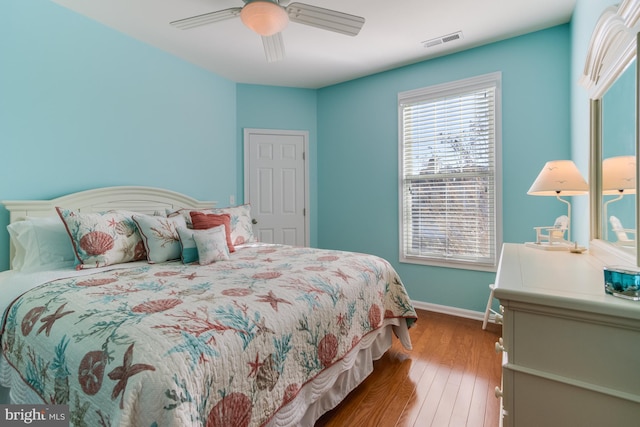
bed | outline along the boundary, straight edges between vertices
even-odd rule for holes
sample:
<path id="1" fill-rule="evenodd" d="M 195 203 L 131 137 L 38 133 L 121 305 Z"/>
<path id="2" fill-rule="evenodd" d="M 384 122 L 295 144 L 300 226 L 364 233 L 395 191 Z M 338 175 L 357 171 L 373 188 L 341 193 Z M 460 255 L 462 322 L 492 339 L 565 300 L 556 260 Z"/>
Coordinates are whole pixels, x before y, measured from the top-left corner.
<path id="1" fill-rule="evenodd" d="M 0 385 L 10 388 L 10 403 L 68 404 L 72 426 L 175 426 L 196 425 L 219 426 L 272 426 L 313 425 L 322 414 L 333 408 L 373 370 L 373 361 L 385 354 L 395 334 L 405 348 L 411 348 L 408 330 L 418 318 L 401 281 L 389 262 L 375 256 L 358 253 L 259 243 L 252 237 L 249 206 L 222 208 L 171 191 L 145 187 L 114 187 L 80 192 L 46 201 L 3 202 L 10 214 L 11 270 L 0 273 L 0 304 L 3 314 L 1 334 Z"/>

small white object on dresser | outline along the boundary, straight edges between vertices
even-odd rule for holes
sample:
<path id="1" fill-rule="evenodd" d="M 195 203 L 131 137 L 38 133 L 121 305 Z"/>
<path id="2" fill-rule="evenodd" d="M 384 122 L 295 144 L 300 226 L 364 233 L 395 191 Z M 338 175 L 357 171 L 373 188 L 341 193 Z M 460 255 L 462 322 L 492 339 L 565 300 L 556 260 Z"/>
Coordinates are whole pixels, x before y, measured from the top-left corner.
<path id="1" fill-rule="evenodd" d="M 495 294 L 504 308 L 502 340 L 495 351 L 504 351 L 502 390 L 496 390 L 496 395 L 503 398 L 503 425 L 520 427 L 559 426 L 640 426 L 640 302 L 621 299 L 605 294 L 603 268 L 609 261 L 592 253 L 578 254 L 541 251 L 518 244 L 504 244 L 497 276 Z"/>

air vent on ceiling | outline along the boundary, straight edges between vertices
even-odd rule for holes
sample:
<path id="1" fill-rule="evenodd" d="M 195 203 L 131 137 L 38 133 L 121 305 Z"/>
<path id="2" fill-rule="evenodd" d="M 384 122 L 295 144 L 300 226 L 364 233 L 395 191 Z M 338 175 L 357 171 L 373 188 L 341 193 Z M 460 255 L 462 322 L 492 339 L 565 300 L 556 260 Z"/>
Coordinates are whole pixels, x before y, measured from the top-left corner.
<path id="1" fill-rule="evenodd" d="M 464 38 L 463 37 L 462 33 L 463 32 L 459 31 L 454 33 L 432 39 L 422 42 L 425 48 L 433 47 L 438 45 L 456 40 Z"/>

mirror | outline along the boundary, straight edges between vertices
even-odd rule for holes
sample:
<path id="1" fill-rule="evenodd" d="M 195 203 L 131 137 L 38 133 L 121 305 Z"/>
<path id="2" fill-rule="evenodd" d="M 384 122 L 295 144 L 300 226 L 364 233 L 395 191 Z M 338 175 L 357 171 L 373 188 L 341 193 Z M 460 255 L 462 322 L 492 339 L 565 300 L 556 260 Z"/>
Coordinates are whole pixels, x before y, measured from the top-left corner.
<path id="1" fill-rule="evenodd" d="M 638 175 L 637 163 L 638 155 L 637 107 L 638 101 L 638 70 L 636 56 L 640 26 L 640 0 L 623 0 L 619 5 L 609 7 L 604 11 L 595 27 L 587 53 L 587 60 L 581 82 L 589 91 L 590 104 L 590 163 L 589 167 L 591 247 L 601 249 L 614 254 L 623 261 L 640 266 L 636 234 L 639 212 L 635 188 Z"/>
<path id="2" fill-rule="evenodd" d="M 636 118 L 635 106 L 636 100 L 636 62 L 635 58 L 624 72 L 620 75 L 602 97 L 601 106 L 601 161 L 602 187 L 600 237 L 604 240 L 634 254 L 636 250 L 635 246 L 636 234 L 636 164 L 635 160 Z"/>

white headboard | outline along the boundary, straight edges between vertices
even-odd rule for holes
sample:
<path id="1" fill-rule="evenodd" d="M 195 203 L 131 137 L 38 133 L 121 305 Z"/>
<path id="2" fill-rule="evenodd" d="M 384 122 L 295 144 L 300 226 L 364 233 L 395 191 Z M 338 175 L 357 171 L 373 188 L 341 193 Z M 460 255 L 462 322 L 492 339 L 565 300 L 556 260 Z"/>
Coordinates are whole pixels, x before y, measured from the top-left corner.
<path id="1" fill-rule="evenodd" d="M 151 187 L 133 186 L 121 186 L 117 187 L 107 187 L 74 193 L 49 200 L 0 201 L 10 213 L 10 223 L 24 219 L 28 216 L 33 217 L 56 215 L 56 206 L 68 209 L 78 210 L 84 212 L 98 212 L 112 210 L 126 210 L 148 214 L 153 214 L 158 211 L 164 212 L 166 208 L 173 209 L 187 208 L 192 209 L 206 209 L 215 207 L 216 202 L 210 201 L 199 201 L 188 196 L 173 191 Z M 10 259 L 13 258 L 14 248 L 10 247 Z"/>

